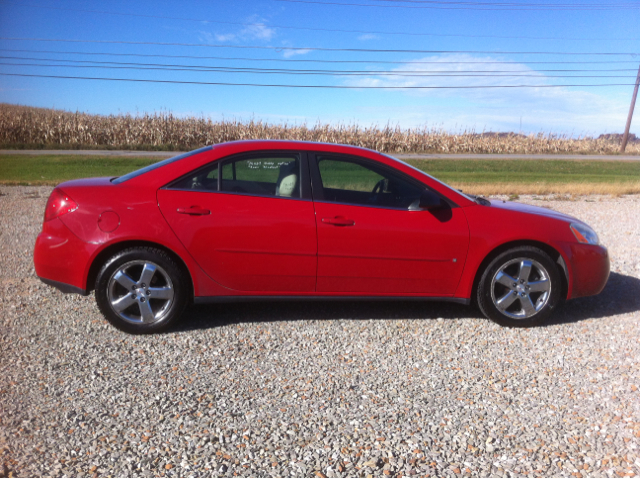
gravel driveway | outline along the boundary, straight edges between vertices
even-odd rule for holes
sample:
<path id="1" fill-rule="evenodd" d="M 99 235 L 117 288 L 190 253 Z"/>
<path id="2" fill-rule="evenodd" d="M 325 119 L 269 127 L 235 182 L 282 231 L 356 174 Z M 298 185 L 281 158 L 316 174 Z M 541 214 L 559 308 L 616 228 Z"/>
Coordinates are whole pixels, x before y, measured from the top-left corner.
<path id="1" fill-rule="evenodd" d="M 177 329 L 159 336 L 135 337 L 117 331 L 101 317 L 92 297 L 64 295 L 36 280 L 32 264 L 32 251 L 50 187 L 0 187 L 0 439 L 2 476 L 356 476 L 619 476 L 640 474 L 640 196 L 568 200 L 526 197 L 519 201 L 546 206 L 574 215 L 591 224 L 611 251 L 612 273 L 605 291 L 596 297 L 567 302 L 549 326 L 525 330 L 502 328 L 482 318 L 471 308 L 449 304 L 411 302 L 226 304 L 191 308 Z"/>

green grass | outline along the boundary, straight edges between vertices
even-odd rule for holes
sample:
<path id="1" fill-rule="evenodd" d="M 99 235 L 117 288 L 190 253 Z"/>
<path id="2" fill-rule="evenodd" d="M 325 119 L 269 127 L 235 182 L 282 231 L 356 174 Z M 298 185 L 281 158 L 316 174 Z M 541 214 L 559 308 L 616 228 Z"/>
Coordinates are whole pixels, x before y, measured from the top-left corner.
<path id="1" fill-rule="evenodd" d="M 530 160 L 407 160 L 408 163 L 447 183 L 594 183 L 635 182 L 640 181 L 640 162 L 630 161 Z"/>
<path id="2" fill-rule="evenodd" d="M 481 160 L 411 159 L 409 163 L 445 182 L 469 191 L 469 187 L 477 191 L 487 191 L 493 194 L 503 186 L 508 189 L 505 193 L 525 193 L 534 185 L 549 189 L 561 191 L 560 185 L 593 185 L 595 193 L 599 185 L 620 185 L 625 193 L 640 188 L 640 162 L 612 161 L 514 160 Z M 113 157 L 58 155 L 0 155 L 0 184 L 54 185 L 70 179 L 100 176 L 119 176 L 156 162 L 158 158 L 132 157 Z"/>
<path id="3" fill-rule="evenodd" d="M 55 185 L 67 180 L 87 177 L 110 176 L 119 176 L 159 161 L 157 158 L 102 157 L 97 156 L 55 155 L 30 156 L 24 155 L 0 155 L 0 184 L 34 184 Z"/>

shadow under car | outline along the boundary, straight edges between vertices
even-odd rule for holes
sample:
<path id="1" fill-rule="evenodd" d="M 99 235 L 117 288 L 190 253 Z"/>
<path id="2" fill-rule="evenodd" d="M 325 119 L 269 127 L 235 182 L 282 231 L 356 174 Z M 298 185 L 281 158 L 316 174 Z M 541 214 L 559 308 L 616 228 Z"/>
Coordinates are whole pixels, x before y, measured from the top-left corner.
<path id="1" fill-rule="evenodd" d="M 339 319 L 360 320 L 378 319 L 382 320 L 399 319 L 453 319 L 469 317 L 478 318 L 483 316 L 476 308 L 453 303 L 398 299 L 375 300 L 346 300 L 342 301 L 328 300 L 291 300 L 234 302 L 216 303 L 191 306 L 184 314 L 182 320 L 169 332 L 174 332 L 213 328 L 237 323 L 311 320 L 335 320 Z M 596 296 L 575 299 L 564 302 L 546 323 L 539 327 L 577 322 L 584 320 L 601 318 L 640 311 L 640 279 L 634 277 L 612 272 L 607 284 L 602 292 Z"/>

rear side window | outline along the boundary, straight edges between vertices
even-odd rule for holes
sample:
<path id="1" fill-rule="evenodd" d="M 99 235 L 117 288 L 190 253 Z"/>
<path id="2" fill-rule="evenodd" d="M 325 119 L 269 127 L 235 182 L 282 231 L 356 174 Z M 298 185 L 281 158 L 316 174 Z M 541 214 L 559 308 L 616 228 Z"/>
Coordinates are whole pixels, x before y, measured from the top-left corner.
<path id="1" fill-rule="evenodd" d="M 295 154 L 288 155 L 279 154 L 273 156 L 269 155 L 218 161 L 192 172 L 170 186 L 173 189 L 204 191 L 215 191 L 264 196 L 301 198 L 301 163 L 299 155 Z"/>
<path id="2" fill-rule="evenodd" d="M 171 189 L 206 191 L 218 191 L 218 172 L 219 164 L 216 162 L 191 173 L 170 186 Z"/>
<path id="3" fill-rule="evenodd" d="M 300 198 L 300 161 L 296 154 L 289 157 L 266 157 L 237 160 L 222 164 L 221 186 L 220 190 L 229 192 L 255 194 L 265 196 L 275 196 Z"/>

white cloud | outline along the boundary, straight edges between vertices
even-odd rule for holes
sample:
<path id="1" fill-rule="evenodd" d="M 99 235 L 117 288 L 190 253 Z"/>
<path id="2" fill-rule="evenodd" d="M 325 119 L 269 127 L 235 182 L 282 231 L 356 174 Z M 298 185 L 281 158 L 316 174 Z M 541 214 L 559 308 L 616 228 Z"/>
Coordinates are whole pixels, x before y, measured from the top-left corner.
<path id="1" fill-rule="evenodd" d="M 204 43 L 213 44 L 217 42 L 214 35 L 209 32 L 203 31 L 199 31 L 198 34 L 198 38 L 200 42 Z"/>
<path id="2" fill-rule="evenodd" d="M 546 77 L 523 64 L 501 64 L 483 63 L 497 60 L 489 57 L 476 57 L 458 54 L 454 55 L 427 57 L 403 64 L 391 70 L 385 70 L 371 76 L 353 80 L 348 83 L 354 86 L 372 86 L 398 88 L 413 88 L 413 94 L 427 94 L 442 90 L 447 95 L 456 90 L 448 87 L 474 87 L 489 85 L 502 85 L 525 84 L 536 86 L 547 84 Z M 495 96 L 495 91 L 491 89 L 487 90 L 470 88 L 463 94 L 475 96 L 483 95 Z M 518 75 L 537 75 L 539 76 L 522 77 Z M 435 87 L 447 87 L 441 90 Z M 495 73 L 500 71 L 505 73 Z M 420 90 L 415 88 L 425 88 Z"/>
<path id="3" fill-rule="evenodd" d="M 229 42 L 234 40 L 237 38 L 237 34 L 214 34 L 214 36 L 217 42 Z"/>
<path id="4" fill-rule="evenodd" d="M 208 43 L 221 42 L 227 42 L 253 40 L 257 40 L 270 41 L 276 34 L 276 29 L 268 27 L 265 20 L 254 15 L 246 19 L 246 23 L 251 23 L 238 31 L 233 33 L 213 33 L 202 31 L 200 32 L 201 40 Z"/>
<path id="5" fill-rule="evenodd" d="M 311 49 L 286 49 L 283 51 L 283 55 L 285 58 L 289 58 L 298 55 L 303 55 L 308 53 L 312 51 Z"/>
<path id="6" fill-rule="evenodd" d="M 267 27 L 264 23 L 255 23 L 254 25 L 250 25 L 243 29 L 240 35 L 242 35 L 251 38 L 263 40 L 268 40 L 272 39 L 276 32 L 275 29 Z"/>
<path id="7" fill-rule="evenodd" d="M 359 41 L 365 41 L 377 39 L 379 38 L 377 35 L 373 34 L 364 34 L 357 37 Z"/>
<path id="8" fill-rule="evenodd" d="M 496 58 L 465 55 L 447 55 L 423 58 L 415 61 L 435 63 L 407 63 L 371 76 L 346 80 L 345 84 L 353 86 L 409 87 L 463 86 L 508 85 L 531 85 L 531 88 L 504 88 L 434 89 L 394 90 L 417 99 L 423 106 L 400 107 L 390 110 L 385 108 L 375 113 L 376 108 L 370 109 L 369 113 L 382 118 L 396 118 L 404 124 L 436 124 L 448 130 L 470 128 L 476 130 L 519 131 L 521 122 L 523 131 L 536 133 L 542 131 L 575 134 L 597 134 L 609 131 L 619 131 L 623 128 L 628 104 L 608 95 L 606 90 L 581 90 L 565 87 L 549 88 L 544 85 L 556 84 L 589 83 L 589 79 L 571 79 L 551 77 L 524 64 L 462 63 L 500 61 Z M 393 76 L 404 73 L 417 76 Z M 429 74 L 450 75 L 436 77 Z"/>

